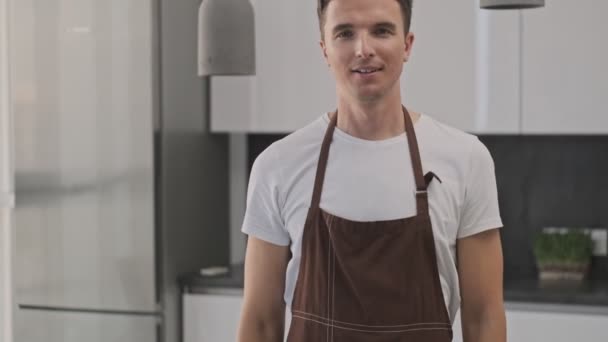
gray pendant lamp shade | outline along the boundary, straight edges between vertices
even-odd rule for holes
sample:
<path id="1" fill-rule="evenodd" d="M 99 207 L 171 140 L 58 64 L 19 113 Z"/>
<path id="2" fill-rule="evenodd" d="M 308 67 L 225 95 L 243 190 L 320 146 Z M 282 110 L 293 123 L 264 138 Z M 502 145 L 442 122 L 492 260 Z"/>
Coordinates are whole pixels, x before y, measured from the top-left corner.
<path id="1" fill-rule="evenodd" d="M 199 8 L 198 19 L 198 76 L 222 75 L 255 75 L 255 29 L 253 8 L 249 0 L 203 0 Z"/>
<path id="2" fill-rule="evenodd" d="M 480 0 L 480 7 L 483 9 L 526 9 L 531 8 L 544 7 L 545 3 L 545 0 Z"/>

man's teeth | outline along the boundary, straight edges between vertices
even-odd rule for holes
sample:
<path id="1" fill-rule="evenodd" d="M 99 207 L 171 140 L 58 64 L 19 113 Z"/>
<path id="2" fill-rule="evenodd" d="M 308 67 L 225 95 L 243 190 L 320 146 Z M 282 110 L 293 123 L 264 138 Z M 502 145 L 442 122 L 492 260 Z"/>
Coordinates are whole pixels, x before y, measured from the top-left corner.
<path id="1" fill-rule="evenodd" d="M 371 73 L 376 71 L 380 69 L 358 69 L 360 70 L 356 70 L 356 72 L 363 73 Z"/>

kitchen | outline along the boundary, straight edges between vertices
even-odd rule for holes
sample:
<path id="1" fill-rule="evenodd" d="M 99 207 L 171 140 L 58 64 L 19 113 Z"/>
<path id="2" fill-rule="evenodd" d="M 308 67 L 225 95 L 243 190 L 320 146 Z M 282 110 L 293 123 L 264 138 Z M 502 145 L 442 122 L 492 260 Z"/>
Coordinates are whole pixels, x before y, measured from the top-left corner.
<path id="1" fill-rule="evenodd" d="M 101 302 L 100 312 L 128 316 L 150 332 L 138 338 L 146 341 L 161 335 L 168 341 L 217 341 L 234 339 L 242 285 L 242 271 L 233 267 L 230 277 L 196 275 L 201 268 L 243 263 L 245 240 L 240 231 L 248 173 L 253 159 L 269 144 L 310 121 L 334 102 L 332 80 L 318 52 L 315 1 L 251 1 L 255 14 L 256 76 L 197 77 L 197 15 L 201 2 L 158 0 L 53 2 L 0 0 L 0 68 L 1 207 L 17 207 L 14 215 L 2 210 L 0 335 L 5 341 L 24 333 L 20 310 L 44 321 L 45 310 L 67 299 L 67 310 L 81 305 L 85 309 L 61 313 L 74 319 L 54 318 L 38 323 L 39 336 L 29 335 L 26 342 L 54 336 L 62 340 L 132 340 L 122 319 L 96 321 L 84 311 L 94 299 Z M 461 4 L 424 0 L 415 2 L 413 28 L 418 38 L 404 90 L 413 105 L 460 129 L 477 134 L 489 148 L 495 160 L 501 210 L 504 222 L 505 284 L 509 341 L 605 340 L 608 317 L 608 265 L 605 254 L 605 232 L 608 225 L 605 175 L 608 170 L 608 121 L 604 99 L 608 89 L 608 50 L 600 43 L 608 28 L 601 15 L 608 8 L 601 2 L 548 0 L 542 9 L 482 11 L 477 0 Z M 536 282 L 533 237 L 542 227 L 593 227 L 598 241 L 588 282 L 576 287 L 541 289 Z M 35 229 L 42 224 L 65 228 L 65 237 L 46 235 L 52 246 L 75 244 L 86 246 L 61 255 L 38 253 L 21 260 L 19 234 L 41 236 Z M 80 221 L 98 227 L 110 216 L 117 232 L 131 227 L 155 233 L 144 241 L 133 235 L 78 236 Z M 120 281 L 113 284 L 115 291 L 104 298 L 94 283 L 112 275 L 142 290 L 130 293 Z M 100 264 L 106 243 L 119 236 L 111 265 Z M 81 261 L 71 272 L 58 263 L 73 259 Z M 147 303 L 142 310 L 125 307 L 141 299 Z M 73 293 L 54 292 L 62 281 Z M 26 279 L 38 279 L 38 296 Z M 55 293 L 53 300 L 41 302 L 43 294 Z M 44 105 L 48 116 L 34 119 Z M 11 134 L 18 147 L 8 149 Z M 11 266 L 19 278 L 10 278 Z M 116 202 L 133 210 L 110 205 Z M 285 109 L 298 103 L 296 110 Z"/>

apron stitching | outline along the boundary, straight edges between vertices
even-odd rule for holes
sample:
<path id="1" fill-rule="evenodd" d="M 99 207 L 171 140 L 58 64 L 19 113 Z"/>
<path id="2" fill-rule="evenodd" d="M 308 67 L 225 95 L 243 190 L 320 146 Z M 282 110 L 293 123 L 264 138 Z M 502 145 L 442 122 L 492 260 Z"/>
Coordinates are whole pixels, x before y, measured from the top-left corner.
<path id="1" fill-rule="evenodd" d="M 328 290 L 327 294 L 328 298 L 328 318 L 333 321 L 334 309 L 334 300 L 335 302 L 333 287 L 334 289 L 335 271 L 335 264 L 332 262 L 335 257 L 335 253 L 329 253 L 328 260 L 330 264 L 328 275 L 328 285 L 331 278 L 332 279 L 331 286 L 332 287 L 328 286 Z M 330 216 L 326 222 L 327 226 L 327 229 L 329 244 L 331 248 L 331 244 L 332 238 L 331 229 L 333 225 L 333 216 Z M 333 340 L 333 327 L 331 327 L 331 333 L 328 337 L 328 342 Z M 330 308 L 329 301 L 331 297 L 331 306 Z M 333 249 L 329 250 L 333 252 Z M 329 292 L 331 287 L 331 293 Z"/>
<path id="2" fill-rule="evenodd" d="M 407 332 L 411 331 L 430 330 L 452 330 L 448 327 L 438 327 L 420 328 L 416 328 L 397 330 L 385 330 L 357 329 L 339 326 L 337 325 L 325 323 L 317 320 L 312 319 L 297 315 L 292 316 L 294 317 L 314 322 L 320 324 L 325 325 L 329 327 L 330 326 L 340 329 L 355 331 L 365 332 L 378 333 L 386 333 Z"/>
<path id="3" fill-rule="evenodd" d="M 341 222 L 339 217 L 332 215 L 325 215 L 319 207 L 329 148 L 331 141 L 331 136 L 336 125 L 337 113 L 332 119 L 324 137 L 313 191 L 313 208 L 309 208 L 309 214 L 315 215 L 316 219 L 305 224 L 316 224 L 315 232 L 322 235 L 318 238 L 328 237 L 328 250 L 323 254 L 322 247 L 318 245 L 319 239 L 316 245 L 321 248 L 310 250 L 321 257 L 328 257 L 328 270 L 326 274 L 328 281 L 326 293 L 327 297 L 326 312 L 327 318 L 304 312 L 292 309 L 292 317 L 299 318 L 303 320 L 316 323 L 317 327 L 310 326 L 315 332 L 322 333 L 322 326 L 326 325 L 327 329 L 326 342 L 334 342 L 334 327 L 345 331 L 352 330 L 351 335 L 358 331 L 372 333 L 397 333 L 420 330 L 448 330 L 450 340 L 452 327 L 448 317 L 448 324 L 443 316 L 430 319 L 441 319 L 442 323 L 417 323 L 393 326 L 376 326 L 335 321 L 335 281 L 337 252 L 333 250 L 332 229 L 335 221 Z M 414 176 L 417 189 L 427 189 L 427 184 L 421 163 L 419 150 L 415 132 L 407 110 L 403 106 L 410 157 L 414 171 Z M 430 221 L 427 193 L 416 193 L 417 214 L 414 219 L 419 218 L 423 221 L 418 224 L 423 224 L 432 232 L 433 227 Z M 326 228 L 327 232 L 318 224 L 323 224 L 316 215 L 320 214 L 325 217 Z M 310 289 L 314 295 L 323 295 L 321 287 L 315 291 L 314 286 Z M 377 321 L 383 322 L 384 313 L 380 312 L 374 316 Z M 350 230 L 351 221 L 345 220 L 345 229 Z M 435 279 L 438 274 L 436 256 L 433 254 L 435 260 Z M 444 314 L 447 306 L 442 301 Z M 331 325 L 331 341 L 328 333 Z M 322 304 L 322 296 L 319 300 L 317 304 Z M 424 211 L 426 215 L 421 215 L 419 211 Z M 314 274 L 309 276 L 316 280 Z M 322 313 L 322 308 L 318 307 L 320 312 Z M 342 229 L 342 223 L 338 228 Z M 406 220 L 407 225 L 411 223 Z M 364 317 L 369 316 L 364 313 Z"/>
<path id="4" fill-rule="evenodd" d="M 410 324 L 396 325 L 368 325 L 362 324 L 352 323 L 331 319 L 313 314 L 301 311 L 296 310 L 292 310 L 293 313 L 297 313 L 312 316 L 319 319 L 325 320 L 336 323 L 341 323 L 341 324 L 358 326 L 378 328 L 393 328 L 404 327 L 424 325 L 442 325 L 449 326 L 449 323 L 437 322 L 415 323 Z"/>
<path id="5" fill-rule="evenodd" d="M 328 270 L 327 274 L 328 278 L 327 295 L 327 314 L 329 318 L 330 316 L 330 305 L 329 307 L 330 299 L 329 293 L 330 289 L 330 284 L 331 264 L 331 238 L 328 237 Z M 326 337 L 326 341 L 329 342 L 329 330 L 330 328 L 328 324 L 327 328 Z"/>
<path id="6" fill-rule="evenodd" d="M 335 316 L 335 272 L 336 274 L 335 267 L 335 252 L 332 259 L 333 269 L 333 274 L 332 279 L 333 277 L 332 284 L 332 321 L 334 321 L 333 317 Z M 331 340 L 333 342 L 333 335 L 334 330 L 332 325 L 332 329 Z"/>

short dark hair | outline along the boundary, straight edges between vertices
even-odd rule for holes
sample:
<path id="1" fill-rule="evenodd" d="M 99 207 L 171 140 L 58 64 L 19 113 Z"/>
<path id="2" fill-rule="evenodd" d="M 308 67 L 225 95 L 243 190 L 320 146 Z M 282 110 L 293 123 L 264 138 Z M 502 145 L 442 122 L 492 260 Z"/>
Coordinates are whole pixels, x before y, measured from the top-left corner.
<path id="1" fill-rule="evenodd" d="M 413 0 L 396 0 L 400 5 L 404 26 L 404 32 L 406 35 L 409 31 L 411 22 Z M 325 22 L 325 12 L 327 7 L 331 0 L 317 0 L 318 3 L 317 10 L 321 35 L 321 37 L 324 37 L 324 30 L 323 30 Z"/>

